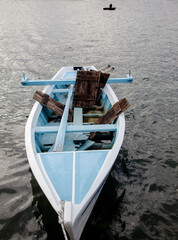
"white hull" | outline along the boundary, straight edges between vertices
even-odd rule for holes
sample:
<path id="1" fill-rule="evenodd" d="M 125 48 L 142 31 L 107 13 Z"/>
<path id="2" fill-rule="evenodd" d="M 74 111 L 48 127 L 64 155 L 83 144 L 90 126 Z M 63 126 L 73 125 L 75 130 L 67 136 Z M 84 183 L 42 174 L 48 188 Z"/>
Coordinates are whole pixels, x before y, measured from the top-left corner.
<path id="1" fill-rule="evenodd" d="M 123 112 L 118 118 L 116 124 L 117 124 L 117 128 L 115 140 L 113 147 L 108 152 L 101 168 L 91 187 L 81 202 L 77 204 L 73 201 L 64 201 L 64 210 L 62 209 L 61 200 L 52 183 L 44 167 L 40 154 L 36 152 L 35 141 L 35 130 L 37 123 L 42 107 L 40 103 L 36 102 L 33 107 L 29 117 L 26 125 L 25 136 L 26 150 L 29 163 L 34 175 L 40 186 L 42 190 L 57 213 L 61 212 L 62 214 L 64 226 L 67 231 L 69 235 L 71 240 L 79 240 L 85 225 L 93 208 L 101 190 L 114 163 L 122 144 L 124 136 L 125 128 L 125 120 Z M 104 89 L 104 90 L 110 101 L 112 105 L 119 100 L 118 99 L 109 85 L 107 84 Z M 49 86 L 49 85 L 44 88 L 43 92 L 49 94 L 52 90 L 54 86 Z M 59 79 L 63 74 L 64 69 L 61 69 L 54 77 L 53 79 Z M 75 152 L 73 155 L 74 162 L 75 164 Z M 56 156 L 60 154 L 59 151 Z"/>

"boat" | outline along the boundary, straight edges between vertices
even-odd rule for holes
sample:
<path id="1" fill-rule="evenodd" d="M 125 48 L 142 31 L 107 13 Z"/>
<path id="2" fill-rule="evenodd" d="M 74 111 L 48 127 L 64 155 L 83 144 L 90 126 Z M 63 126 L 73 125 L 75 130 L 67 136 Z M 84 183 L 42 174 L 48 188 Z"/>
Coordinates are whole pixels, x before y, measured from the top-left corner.
<path id="1" fill-rule="evenodd" d="M 37 86 L 41 85 L 45 86 L 42 92 L 36 91 L 34 95 L 35 102 L 27 121 L 25 131 L 25 139 L 26 151 L 29 163 L 33 173 L 39 185 L 57 214 L 64 234 L 65 239 L 79 240 L 85 225 L 108 176 L 121 147 L 124 138 L 125 126 L 125 120 L 124 113 L 121 112 L 110 124 L 99 122 L 99 119 L 106 115 L 113 107 L 119 101 L 109 83 L 131 83 L 133 79 L 129 74 L 124 78 L 109 78 L 103 88 L 99 88 L 100 92 L 96 103 L 89 108 L 83 108 L 78 106 L 76 88 L 78 75 L 85 73 L 103 72 L 98 70 L 93 66 L 88 66 L 76 67 L 71 66 L 67 67 L 62 67 L 52 79 L 46 80 L 29 80 L 23 73 L 22 86 Z M 56 113 L 62 105 L 62 115 Z M 73 107 L 74 97 L 76 102 L 77 107 Z M 81 81 L 78 85 L 81 86 Z"/>
<path id="2" fill-rule="evenodd" d="M 102 9 L 105 10 L 115 10 L 116 8 L 117 7 L 113 7 L 111 3 L 109 6 L 110 7 L 106 7 Z"/>

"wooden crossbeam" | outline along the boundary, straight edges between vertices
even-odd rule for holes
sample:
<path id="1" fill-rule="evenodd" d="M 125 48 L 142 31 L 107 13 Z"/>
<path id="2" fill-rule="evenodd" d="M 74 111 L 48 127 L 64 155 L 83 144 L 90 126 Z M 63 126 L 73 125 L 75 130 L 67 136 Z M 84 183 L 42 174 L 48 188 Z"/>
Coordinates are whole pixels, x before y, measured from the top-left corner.
<path id="1" fill-rule="evenodd" d="M 21 82 L 22 85 L 25 86 L 31 86 L 48 85 L 66 85 L 75 84 L 76 80 L 75 78 L 67 79 L 68 80 L 64 79 L 66 80 L 61 79 L 53 80 L 28 80 L 27 77 L 24 81 L 24 78 Z M 132 76 L 127 75 L 127 77 L 125 78 L 109 78 L 107 82 L 108 84 L 115 83 L 132 83 L 133 79 Z"/>

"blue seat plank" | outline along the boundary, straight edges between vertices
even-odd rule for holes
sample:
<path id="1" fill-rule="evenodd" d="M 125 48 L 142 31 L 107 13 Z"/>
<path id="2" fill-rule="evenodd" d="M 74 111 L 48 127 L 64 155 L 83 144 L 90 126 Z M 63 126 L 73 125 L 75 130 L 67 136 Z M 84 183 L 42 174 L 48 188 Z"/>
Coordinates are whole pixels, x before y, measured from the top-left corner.
<path id="1" fill-rule="evenodd" d="M 69 89 L 67 88 L 65 89 L 53 89 L 52 93 L 68 93 L 69 91 Z"/>
<path id="2" fill-rule="evenodd" d="M 117 128 L 116 124 L 99 124 L 95 125 L 71 125 L 67 126 L 66 132 L 99 132 L 112 131 L 116 131 L 117 129 Z M 35 130 L 35 132 L 39 134 L 42 133 L 54 133 L 58 132 L 59 126 L 37 126 Z"/>
<path id="3" fill-rule="evenodd" d="M 74 122 L 73 120 L 74 125 L 82 125 L 83 123 L 83 109 L 81 108 L 74 108 Z"/>

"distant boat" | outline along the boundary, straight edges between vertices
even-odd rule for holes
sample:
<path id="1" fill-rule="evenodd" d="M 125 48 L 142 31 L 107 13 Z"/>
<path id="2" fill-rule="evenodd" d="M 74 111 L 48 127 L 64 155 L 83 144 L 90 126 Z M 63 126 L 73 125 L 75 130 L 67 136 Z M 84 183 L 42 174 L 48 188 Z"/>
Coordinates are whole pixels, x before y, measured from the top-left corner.
<path id="1" fill-rule="evenodd" d="M 43 91 L 36 91 L 33 98 L 37 100 L 33 107 L 26 124 L 25 137 L 26 150 L 29 163 L 33 173 L 41 188 L 58 215 L 60 224 L 61 224 L 65 238 L 68 239 L 67 233 L 71 240 L 79 240 L 85 225 L 107 178 L 113 165 L 121 147 L 124 138 L 125 126 L 125 118 L 123 112 L 129 105 L 125 99 L 119 101 L 109 84 L 110 83 L 131 83 L 133 79 L 129 74 L 126 78 L 109 78 L 109 73 L 105 82 L 101 81 L 97 91 L 99 98 L 91 108 L 86 108 L 87 104 L 92 104 L 91 102 L 83 103 L 84 107 L 80 106 L 82 100 L 80 97 L 83 91 L 80 86 L 86 86 L 85 78 L 90 86 L 84 94 L 83 100 L 88 101 L 93 101 L 93 89 L 96 89 L 95 85 L 98 75 L 101 77 L 101 72 L 92 66 L 86 66 L 82 67 L 64 67 L 50 80 L 29 80 L 24 76 L 22 83 L 23 86 L 46 85 Z M 102 119 L 107 115 L 107 122 Z M 117 112 L 114 106 L 117 106 Z M 108 123 L 108 117 L 111 119 Z"/>
<path id="2" fill-rule="evenodd" d="M 110 4 L 109 7 L 106 7 L 102 9 L 105 10 L 115 10 L 116 8 L 117 7 L 112 7 L 112 4 Z"/>

